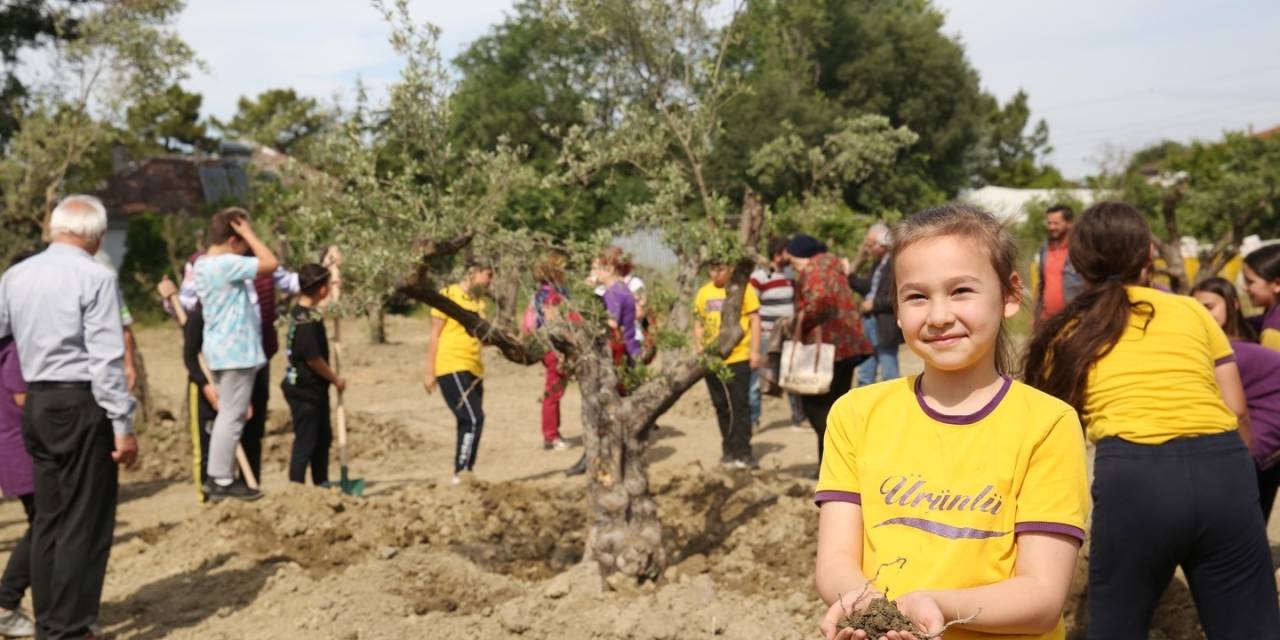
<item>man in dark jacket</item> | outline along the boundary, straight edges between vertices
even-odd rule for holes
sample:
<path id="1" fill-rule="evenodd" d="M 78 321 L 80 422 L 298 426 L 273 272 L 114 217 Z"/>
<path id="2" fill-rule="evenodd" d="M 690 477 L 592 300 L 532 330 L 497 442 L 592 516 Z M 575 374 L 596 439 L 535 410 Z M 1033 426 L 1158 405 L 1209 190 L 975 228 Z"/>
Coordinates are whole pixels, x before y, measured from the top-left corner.
<path id="1" fill-rule="evenodd" d="M 862 386 L 875 383 L 878 368 L 881 380 L 889 380 L 899 377 L 898 350 L 902 337 L 897 324 L 893 303 L 892 265 L 889 253 L 891 245 L 890 229 L 882 223 L 875 223 L 868 232 L 863 244 L 863 251 L 872 258 L 873 264 L 870 274 L 866 277 L 860 277 L 855 274 L 849 276 L 850 288 L 863 296 L 861 311 L 864 332 L 875 348 L 874 354 L 857 368 L 857 385 Z"/>

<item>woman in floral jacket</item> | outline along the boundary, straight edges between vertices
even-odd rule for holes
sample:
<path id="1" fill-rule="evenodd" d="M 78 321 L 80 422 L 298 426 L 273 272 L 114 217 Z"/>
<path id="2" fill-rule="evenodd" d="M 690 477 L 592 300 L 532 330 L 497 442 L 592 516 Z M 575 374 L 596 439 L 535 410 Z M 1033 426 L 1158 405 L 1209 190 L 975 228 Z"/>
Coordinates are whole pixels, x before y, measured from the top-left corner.
<path id="1" fill-rule="evenodd" d="M 863 332 L 860 317 L 841 260 L 828 252 L 825 245 L 811 236 L 798 234 L 789 241 L 786 252 L 797 274 L 795 307 L 796 317 L 803 318 L 802 339 L 805 344 L 817 342 L 820 330 L 821 341 L 835 346 L 834 374 L 828 393 L 801 397 L 802 410 L 817 435 L 820 464 L 828 412 L 836 400 L 850 390 L 856 367 L 874 351 Z"/>

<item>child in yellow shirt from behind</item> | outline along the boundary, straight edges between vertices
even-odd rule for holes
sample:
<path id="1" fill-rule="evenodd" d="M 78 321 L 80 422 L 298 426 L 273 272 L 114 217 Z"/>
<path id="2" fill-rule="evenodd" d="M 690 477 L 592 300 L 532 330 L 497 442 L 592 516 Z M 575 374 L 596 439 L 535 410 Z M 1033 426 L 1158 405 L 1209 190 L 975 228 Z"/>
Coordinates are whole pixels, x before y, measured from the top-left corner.
<path id="1" fill-rule="evenodd" d="M 918 631 L 887 634 L 890 640 L 938 634 L 948 623 L 964 621 L 946 629 L 948 640 L 989 637 L 1063 639 L 1062 616 L 1089 506 L 1083 434 L 1077 415 L 1069 405 L 1010 378 L 1003 323 L 1020 309 L 1022 285 L 1015 268 L 1016 250 L 1012 237 L 989 213 L 950 204 L 916 213 L 895 229 L 893 287 L 898 318 L 906 343 L 925 364 L 923 374 L 855 389 L 837 401 L 830 414 L 816 498 L 821 507 L 815 584 L 829 608 L 820 625 L 826 639 L 866 638 L 861 630 L 837 628 L 847 613 L 863 609 L 875 598 L 890 597 Z"/>

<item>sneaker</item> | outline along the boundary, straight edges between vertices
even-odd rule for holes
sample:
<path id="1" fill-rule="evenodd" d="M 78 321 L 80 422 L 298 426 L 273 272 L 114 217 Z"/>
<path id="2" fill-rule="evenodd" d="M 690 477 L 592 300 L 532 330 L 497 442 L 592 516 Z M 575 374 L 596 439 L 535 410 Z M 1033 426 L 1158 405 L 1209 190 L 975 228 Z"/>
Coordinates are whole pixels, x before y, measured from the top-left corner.
<path id="1" fill-rule="evenodd" d="M 211 480 L 205 485 L 205 491 L 210 502 L 218 502 L 224 499 L 230 498 L 248 502 L 255 501 L 262 497 L 262 493 L 258 490 L 250 488 L 241 480 L 237 480 L 226 486 L 220 485 Z"/>
<path id="2" fill-rule="evenodd" d="M 35 633 L 34 621 L 19 609 L 6 609 L 0 608 L 0 637 L 18 638 L 23 637 L 33 637 Z"/>
<path id="3" fill-rule="evenodd" d="M 729 468 L 733 467 L 735 461 L 734 458 L 728 455 L 725 455 L 720 458 L 719 463 L 720 467 Z"/>
<path id="4" fill-rule="evenodd" d="M 732 460 L 731 467 L 736 470 L 748 470 L 757 469 L 759 465 L 756 459 L 751 456 L 746 456 L 748 457 L 739 458 Z"/>
<path id="5" fill-rule="evenodd" d="M 565 475 L 569 477 L 584 475 L 587 471 L 588 464 L 587 463 L 587 459 L 585 455 L 583 455 L 578 462 L 569 469 L 565 471 Z"/>
<path id="6" fill-rule="evenodd" d="M 568 443 L 561 438 L 556 438 L 555 440 L 544 443 L 544 450 L 555 450 L 559 451 L 568 449 L 569 447 Z"/>
<path id="7" fill-rule="evenodd" d="M 451 479 L 450 484 L 453 486 L 457 486 L 462 484 L 462 480 L 460 476 L 454 475 Z"/>

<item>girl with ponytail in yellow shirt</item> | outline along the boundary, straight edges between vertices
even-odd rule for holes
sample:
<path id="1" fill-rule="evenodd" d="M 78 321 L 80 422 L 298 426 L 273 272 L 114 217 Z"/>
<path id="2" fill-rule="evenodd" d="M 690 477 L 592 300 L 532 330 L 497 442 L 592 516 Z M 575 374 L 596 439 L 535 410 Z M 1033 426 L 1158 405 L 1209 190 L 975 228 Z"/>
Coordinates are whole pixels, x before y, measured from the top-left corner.
<path id="1" fill-rule="evenodd" d="M 1105 201 L 1088 208 L 1070 232 L 1071 260 L 1086 287 L 1064 310 L 1040 325 L 1028 348 L 1025 372 L 1027 382 L 1071 404 L 1079 411 L 1096 448 L 1092 494 L 1094 505 L 1090 543 L 1087 638 L 1146 638 L 1156 604 L 1180 565 L 1187 579 L 1208 638 L 1280 638 L 1280 612 L 1252 460 L 1246 445 L 1250 439 L 1246 398 L 1231 343 L 1208 311 L 1193 298 L 1165 293 L 1146 286 L 1151 266 L 1150 233 L 1144 214 L 1127 204 Z"/>
<path id="2" fill-rule="evenodd" d="M 892 288 L 897 317 L 908 347 L 924 361 L 924 374 L 854 389 L 837 401 L 830 412 L 816 498 L 821 508 L 815 585 L 829 608 L 820 626 L 827 639 L 865 639 L 863 630 L 837 629 L 842 618 L 881 597 L 891 597 L 918 632 L 889 632 L 889 640 L 945 634 L 948 640 L 995 637 L 1064 638 L 1062 618 L 1088 507 L 1084 441 L 1076 414 L 1067 404 L 1010 378 L 1004 321 L 1019 312 L 1023 287 L 1016 270 L 1016 249 L 1012 237 L 990 214 L 964 206 L 948 205 L 922 211 L 905 220 L 894 232 Z"/>

